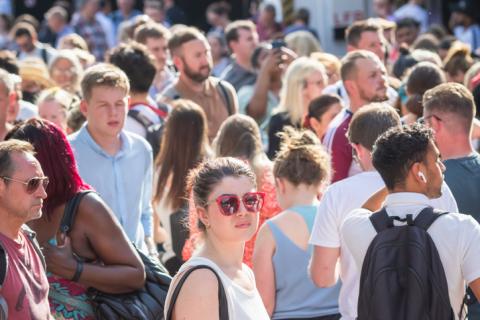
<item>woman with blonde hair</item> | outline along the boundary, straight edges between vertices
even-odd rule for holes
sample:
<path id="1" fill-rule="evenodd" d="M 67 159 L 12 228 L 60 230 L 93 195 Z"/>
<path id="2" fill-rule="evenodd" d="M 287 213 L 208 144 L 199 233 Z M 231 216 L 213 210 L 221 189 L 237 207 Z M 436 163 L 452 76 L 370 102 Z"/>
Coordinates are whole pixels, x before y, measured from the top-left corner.
<path id="1" fill-rule="evenodd" d="M 245 161 L 255 174 L 258 185 L 258 190 L 265 193 L 264 205 L 260 211 L 259 223 L 262 225 L 264 221 L 276 215 L 280 210 L 276 201 L 273 175 L 272 170 L 273 166 L 271 162 L 264 153 L 259 128 L 256 122 L 250 117 L 245 115 L 235 114 L 226 119 L 220 128 L 213 142 L 214 153 L 216 157 L 233 157 Z M 184 251 L 184 258 L 188 258 L 199 245 L 201 240 L 198 236 L 200 230 L 196 230 L 194 224 L 190 222 L 190 247 L 186 247 Z M 250 266 L 255 240 L 255 236 L 246 243 L 243 261 Z"/>
<path id="2" fill-rule="evenodd" d="M 301 128 L 303 124 L 305 117 L 308 113 L 308 106 L 313 99 L 321 95 L 323 90 L 328 83 L 328 79 L 325 68 L 321 63 L 313 59 L 305 57 L 301 57 L 292 62 L 287 69 L 284 78 L 284 82 L 280 94 L 280 102 L 270 120 L 268 132 L 269 143 L 267 155 L 272 160 L 280 147 L 280 140 L 276 133 L 282 132 L 286 126 L 291 126 L 297 128 Z"/>
<path id="3" fill-rule="evenodd" d="M 275 184 L 278 202 L 283 211 L 260 227 L 258 234 L 253 257 L 253 266 L 257 287 L 271 319 L 288 319 L 335 320 L 340 318 L 338 309 L 339 283 L 329 288 L 317 288 L 308 275 L 308 267 L 312 250 L 309 240 L 318 204 L 318 196 L 330 179 L 330 158 L 320 145 L 320 141 L 312 131 L 297 131 L 288 127 L 285 132 L 280 134 L 283 141 L 282 146 L 276 157 L 273 170 L 275 178 Z"/>
<path id="4" fill-rule="evenodd" d="M 311 32 L 307 31 L 299 30 L 301 31 L 296 31 L 289 34 L 284 38 L 288 48 L 292 49 L 299 57 L 306 56 L 304 57 L 309 57 L 313 52 L 317 52 L 322 51 L 320 44 L 316 38 L 315 38 Z"/>
<path id="5" fill-rule="evenodd" d="M 68 126 L 67 125 L 67 116 L 70 109 L 80 100 L 74 95 L 73 95 L 59 87 L 53 87 L 55 88 L 46 89 L 40 92 L 39 96 L 36 102 L 38 107 L 38 111 L 40 118 L 50 121 L 56 125 L 66 134 Z"/>
<path id="6" fill-rule="evenodd" d="M 80 89 L 80 81 L 83 74 L 83 69 L 81 64 L 78 58 L 73 51 L 69 50 L 61 50 L 54 56 L 50 62 L 48 67 L 50 76 L 53 81 L 60 87 L 65 90 L 73 94 L 79 95 Z"/>

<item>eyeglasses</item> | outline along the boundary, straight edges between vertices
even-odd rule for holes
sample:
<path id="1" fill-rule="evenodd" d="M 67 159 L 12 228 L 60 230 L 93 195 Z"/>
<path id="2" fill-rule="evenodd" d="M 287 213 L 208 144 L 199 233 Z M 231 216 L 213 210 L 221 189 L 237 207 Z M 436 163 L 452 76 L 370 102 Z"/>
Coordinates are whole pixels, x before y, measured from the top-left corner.
<path id="1" fill-rule="evenodd" d="M 40 185 L 43 185 L 43 189 L 44 187 L 45 191 L 49 183 L 49 178 L 47 177 L 33 177 L 26 181 L 19 180 L 3 176 L 5 177 L 0 177 L 1 178 L 5 180 L 10 181 L 21 183 L 25 185 L 26 187 L 26 191 L 29 195 L 33 193 L 38 189 Z"/>
<path id="2" fill-rule="evenodd" d="M 214 200 L 207 202 L 207 206 L 214 201 L 216 202 L 222 214 L 226 216 L 231 216 L 237 214 L 240 208 L 240 199 L 238 195 L 232 194 L 222 194 Z M 263 206 L 265 195 L 265 193 L 261 192 L 248 192 L 242 196 L 241 200 L 245 208 L 249 212 L 257 212 L 261 210 Z"/>

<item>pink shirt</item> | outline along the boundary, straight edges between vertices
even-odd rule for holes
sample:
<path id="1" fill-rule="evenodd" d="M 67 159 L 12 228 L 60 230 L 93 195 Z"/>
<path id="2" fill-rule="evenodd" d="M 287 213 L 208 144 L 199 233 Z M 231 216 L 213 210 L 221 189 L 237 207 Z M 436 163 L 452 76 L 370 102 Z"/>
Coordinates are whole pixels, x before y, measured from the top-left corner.
<path id="1" fill-rule="evenodd" d="M 8 256 L 8 260 L 7 275 L 1 293 L 8 305 L 8 319 L 25 319 L 40 320 L 51 319 L 50 314 L 48 300 L 48 292 L 49 286 L 45 271 L 42 264 L 41 259 L 36 252 L 31 242 L 23 232 L 20 232 L 20 241 L 18 242 L 11 239 L 0 233 L 0 241 Z"/>

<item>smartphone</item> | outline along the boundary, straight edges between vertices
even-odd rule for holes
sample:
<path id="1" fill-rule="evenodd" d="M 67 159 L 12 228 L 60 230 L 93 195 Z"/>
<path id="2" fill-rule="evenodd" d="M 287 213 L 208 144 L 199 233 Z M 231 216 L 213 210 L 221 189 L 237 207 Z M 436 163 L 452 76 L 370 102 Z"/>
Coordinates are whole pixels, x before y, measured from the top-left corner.
<path id="1" fill-rule="evenodd" d="M 285 41 L 281 39 L 276 39 L 278 40 L 273 40 L 271 43 L 272 49 L 277 49 L 282 47 L 286 47 L 286 45 Z"/>

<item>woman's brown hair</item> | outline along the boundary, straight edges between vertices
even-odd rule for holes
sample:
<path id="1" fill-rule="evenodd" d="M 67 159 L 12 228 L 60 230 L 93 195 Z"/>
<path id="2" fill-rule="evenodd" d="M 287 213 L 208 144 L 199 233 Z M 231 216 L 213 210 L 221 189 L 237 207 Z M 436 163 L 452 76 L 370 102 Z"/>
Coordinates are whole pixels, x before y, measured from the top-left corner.
<path id="1" fill-rule="evenodd" d="M 284 131 L 280 135 L 282 142 L 280 150 L 275 158 L 273 172 L 276 178 L 284 178 L 295 186 L 302 184 L 310 185 L 321 185 L 322 183 L 330 180 L 331 167 L 330 166 L 330 157 L 323 148 L 317 136 L 309 130 L 299 131 L 291 127 L 286 127 Z"/>
<path id="2" fill-rule="evenodd" d="M 179 99 L 172 103 L 173 109 L 169 115 L 161 142 L 161 150 L 155 161 L 155 167 L 160 169 L 153 201 L 158 202 L 165 194 L 165 190 L 169 181 L 171 181 L 170 190 L 166 195 L 167 201 L 174 209 L 178 209 L 182 207 L 187 203 L 186 186 L 185 182 L 189 171 L 194 168 L 208 156 L 209 149 L 207 131 L 207 123 L 205 114 L 201 107 L 189 100 Z"/>

